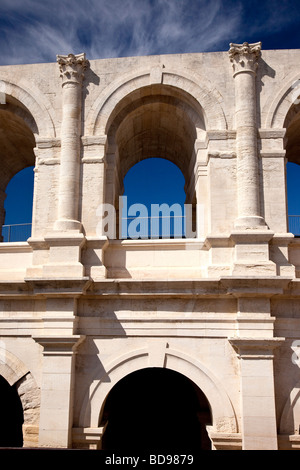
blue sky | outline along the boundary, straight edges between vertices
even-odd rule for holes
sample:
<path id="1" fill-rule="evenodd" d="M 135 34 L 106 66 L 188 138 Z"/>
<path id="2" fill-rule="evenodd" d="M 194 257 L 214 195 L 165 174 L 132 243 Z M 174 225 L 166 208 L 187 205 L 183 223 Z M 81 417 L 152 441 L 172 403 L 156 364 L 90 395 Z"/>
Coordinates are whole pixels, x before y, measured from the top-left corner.
<path id="1" fill-rule="evenodd" d="M 258 1 L 232 0 L 47 0 L 0 0 L 0 65 L 11 64 L 46 62 L 54 62 L 57 54 L 85 52 L 89 59 L 138 55 L 217 51 L 228 50 L 229 42 L 251 42 L 262 41 L 264 49 L 293 48 L 300 48 L 300 9 L 298 0 L 262 0 Z"/>
<path id="2" fill-rule="evenodd" d="M 86 52 L 88 59 L 156 54 L 224 51 L 228 50 L 230 42 L 253 42 L 262 41 L 262 49 L 300 49 L 300 2 L 296 0 L 235 1 L 231 0 L 46 0 L 0 0 L 0 65 L 47 62 L 56 62 L 56 54 Z M 6 223 L 28 222 L 29 217 L 27 198 L 22 197 L 25 207 L 21 209 L 20 202 L 17 203 L 18 210 L 7 219 Z M 300 214 L 299 195 L 293 194 L 290 199 L 295 205 L 292 211 Z M 15 185 L 19 188 L 25 187 L 28 176 L 20 177 Z M 10 195 L 7 196 L 6 206 L 8 216 L 10 211 Z M 166 188 L 166 180 L 163 184 L 159 182 L 155 188 Z M 298 176 L 294 170 L 289 176 L 290 179 Z M 149 178 L 151 169 L 147 168 L 146 174 Z"/>

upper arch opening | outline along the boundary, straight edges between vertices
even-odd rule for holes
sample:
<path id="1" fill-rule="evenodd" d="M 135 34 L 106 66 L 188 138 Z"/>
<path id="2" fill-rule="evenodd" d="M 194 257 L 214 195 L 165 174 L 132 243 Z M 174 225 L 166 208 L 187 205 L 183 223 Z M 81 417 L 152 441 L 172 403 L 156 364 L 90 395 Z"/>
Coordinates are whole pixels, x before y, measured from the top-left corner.
<path id="1" fill-rule="evenodd" d="M 286 116 L 284 123 L 284 128 L 286 128 L 285 142 L 286 154 L 289 162 L 300 164 L 300 104 L 297 103 L 292 105 L 289 110 Z"/>
<path id="2" fill-rule="evenodd" d="M 7 194 L 7 188 L 12 178 L 26 168 L 35 166 L 35 157 L 34 150 L 36 143 L 34 134 L 37 134 L 37 126 L 34 119 L 25 106 L 14 98 L 7 95 L 5 104 L 0 104 L 0 157 L 1 161 L 0 180 L 0 227 L 4 225 L 5 213 L 4 204 Z M 22 185 L 16 188 L 19 198 L 22 198 L 22 193 L 28 189 Z M 17 221 L 10 221 L 9 224 L 15 224 Z"/>
<path id="3" fill-rule="evenodd" d="M 12 176 L 24 168 L 34 165 L 35 161 L 34 148 L 36 146 L 33 131 L 36 127 L 35 123 L 33 119 L 26 109 L 9 102 L 0 106 L 0 143 L 1 171 L 0 188 L 4 190 Z"/>
<path id="4" fill-rule="evenodd" d="M 113 204 L 118 210 L 119 198 L 124 192 L 124 179 L 126 175 L 133 166 L 145 159 L 166 159 L 176 165 L 182 173 L 185 181 L 186 204 L 195 204 L 195 172 L 196 158 L 195 143 L 197 139 L 204 140 L 206 133 L 205 119 L 203 109 L 197 100 L 184 90 L 169 85 L 157 84 L 136 89 L 127 95 L 117 103 L 108 120 L 106 129 L 108 141 L 106 152 L 109 163 L 107 179 L 113 182 L 109 187 L 106 194 L 106 202 Z"/>
<path id="5" fill-rule="evenodd" d="M 187 179 L 196 139 L 203 138 L 205 131 L 205 122 L 202 109 L 198 102 L 184 91 L 165 85 L 154 85 L 133 91 L 117 105 L 108 122 L 108 145 L 117 145 L 119 158 L 122 162 L 120 166 L 120 179 L 123 180 L 124 176 L 133 165 L 146 158 L 166 158 L 178 166 Z"/>
<path id="6" fill-rule="evenodd" d="M 286 128 L 285 140 L 284 141 L 286 152 L 287 166 L 286 171 L 287 175 L 286 179 L 287 193 L 287 197 L 289 230 L 296 236 L 300 236 L 300 216 L 299 191 L 300 159 L 300 104 L 296 102 L 289 109 L 284 122 L 284 128 Z"/>

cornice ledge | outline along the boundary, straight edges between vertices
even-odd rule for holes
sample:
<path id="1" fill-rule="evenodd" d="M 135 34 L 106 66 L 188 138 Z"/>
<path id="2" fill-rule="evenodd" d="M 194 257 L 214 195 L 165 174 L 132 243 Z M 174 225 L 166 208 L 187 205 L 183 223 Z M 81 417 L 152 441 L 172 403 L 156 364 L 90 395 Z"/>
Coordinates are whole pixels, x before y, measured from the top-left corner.
<path id="1" fill-rule="evenodd" d="M 285 338 L 281 337 L 265 338 L 259 337 L 255 338 L 247 337 L 229 337 L 228 340 L 232 346 L 236 349 L 241 357 L 247 357 L 256 356 L 258 352 L 263 352 L 267 353 L 281 346 L 285 342 Z"/>
<path id="2" fill-rule="evenodd" d="M 11 296 L 18 297 L 32 295 L 33 292 L 30 285 L 25 281 L 27 280 L 22 281 L 18 280 L 0 280 L 0 297 L 6 297 Z"/>
<path id="3" fill-rule="evenodd" d="M 173 298 L 178 297 L 182 298 L 187 297 L 207 296 L 226 295 L 226 290 L 221 286 L 218 278 L 205 278 L 197 280 L 181 280 L 177 279 L 157 280 L 123 279 L 105 279 L 97 281 L 92 281 L 85 295 L 99 295 L 107 297 L 145 297 L 149 296 L 154 297 Z"/>
<path id="4" fill-rule="evenodd" d="M 265 276 L 222 276 L 220 279 L 220 284 L 226 289 L 228 294 L 231 294 L 238 298 L 241 297 L 272 297 L 275 295 L 282 295 L 286 289 L 288 289 L 293 279 L 292 277 L 274 276 L 267 277 Z"/>
<path id="5" fill-rule="evenodd" d="M 75 297 L 84 294 L 89 287 L 91 282 L 92 282 L 89 277 L 84 277 L 80 278 L 55 278 L 57 279 L 49 278 L 25 278 L 25 283 L 29 286 L 31 290 L 34 295 L 40 295 L 48 297 L 55 296 Z"/>
<path id="6" fill-rule="evenodd" d="M 90 135 L 86 135 L 81 137 L 82 144 L 85 146 L 100 145 L 106 145 L 107 141 L 107 135 L 103 134 L 105 135 L 95 135 L 97 136 Z"/>
<path id="7" fill-rule="evenodd" d="M 55 147 L 60 147 L 61 145 L 61 139 L 56 137 L 37 137 L 36 140 L 36 147 L 39 149 L 43 149 Z"/>
<path id="8" fill-rule="evenodd" d="M 262 139 L 282 139 L 284 138 L 286 133 L 286 129 L 284 128 L 277 128 L 279 129 L 273 128 L 261 128 L 257 131 L 259 132 L 259 137 Z"/>
<path id="9" fill-rule="evenodd" d="M 56 354 L 58 353 L 63 354 L 74 353 L 80 344 L 84 341 L 85 337 L 84 335 L 64 335 L 60 336 L 48 335 L 40 335 L 31 337 L 44 348 L 44 354 Z"/>

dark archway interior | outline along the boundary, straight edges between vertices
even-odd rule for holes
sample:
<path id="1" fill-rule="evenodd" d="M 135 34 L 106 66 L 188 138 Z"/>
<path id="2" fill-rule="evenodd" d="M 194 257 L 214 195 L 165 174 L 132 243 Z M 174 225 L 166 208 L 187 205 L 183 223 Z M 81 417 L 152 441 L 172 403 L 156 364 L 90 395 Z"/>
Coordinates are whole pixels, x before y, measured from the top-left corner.
<path id="1" fill-rule="evenodd" d="M 119 198 L 124 192 L 124 177 L 137 163 L 147 159 L 165 159 L 176 165 L 183 174 L 185 182 L 186 204 L 196 204 L 195 187 L 196 165 L 196 156 L 195 143 L 198 139 L 203 140 L 206 136 L 204 115 L 203 110 L 197 100 L 186 92 L 178 88 L 163 84 L 154 84 L 134 91 L 125 97 L 118 103 L 109 119 L 106 130 L 108 139 L 107 152 L 108 158 L 114 166 L 113 171 L 111 165 L 107 167 L 107 180 L 113 183 L 106 192 L 106 202 L 113 204 L 119 211 Z"/>
<path id="2" fill-rule="evenodd" d="M 0 447 L 23 447 L 23 442 L 22 425 L 24 421 L 22 404 L 15 386 L 10 386 L 8 382 L 0 375 L 0 395 L 1 399 L 0 416 Z"/>
<path id="3" fill-rule="evenodd" d="M 103 438 L 102 445 L 103 450 L 137 451 L 141 452 L 158 451 L 188 451 L 211 450 L 211 444 L 206 429 L 206 425 L 211 423 L 211 415 L 208 402 L 204 394 L 194 383 L 184 376 L 171 370 L 163 368 L 148 368 L 130 374 L 118 382 L 108 395 L 102 416 L 102 425 L 108 422 Z"/>
<path id="4" fill-rule="evenodd" d="M 7 186 L 13 177 L 22 170 L 35 165 L 35 158 L 34 149 L 36 145 L 34 133 L 37 133 L 37 127 L 33 118 L 25 106 L 13 98 L 7 95 L 6 98 L 6 103 L 0 105 L 0 157 L 1 161 L 0 184 L 0 232 L 2 226 L 5 222 L 5 216 L 4 201 L 6 197 L 6 192 Z M 18 195 L 22 198 L 23 187 L 18 187 Z M 3 237 L 0 234 L 0 241 L 3 241 Z M 15 221 L 9 223 L 15 224 Z"/>
<path id="5" fill-rule="evenodd" d="M 287 114 L 284 124 L 285 129 L 286 127 L 285 144 L 286 152 L 286 156 L 289 162 L 300 164 L 300 136 L 299 132 L 300 126 L 300 104 L 293 104 Z"/>
<path id="6" fill-rule="evenodd" d="M 300 234 L 300 208 L 299 197 L 300 193 L 299 188 L 300 162 L 300 105 L 297 101 L 290 108 L 285 119 L 284 126 L 286 129 L 285 140 L 286 158 L 287 162 L 286 171 L 286 187 L 288 207 L 288 219 L 289 231 L 299 238 Z"/>

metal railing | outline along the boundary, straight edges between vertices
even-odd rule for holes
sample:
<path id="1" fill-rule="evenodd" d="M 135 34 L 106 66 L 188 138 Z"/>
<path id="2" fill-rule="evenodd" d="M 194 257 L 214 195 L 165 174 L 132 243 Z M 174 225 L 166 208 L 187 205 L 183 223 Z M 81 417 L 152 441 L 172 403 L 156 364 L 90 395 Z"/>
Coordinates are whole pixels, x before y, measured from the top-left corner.
<path id="1" fill-rule="evenodd" d="M 145 239 L 158 238 L 162 239 L 175 238 L 186 238 L 186 217 L 173 215 L 167 216 L 159 216 L 145 217 L 122 217 L 121 221 L 122 225 L 121 233 L 123 239 L 131 239 L 140 238 Z M 130 226 L 133 221 L 135 222 L 133 229 Z"/>
<path id="2" fill-rule="evenodd" d="M 23 224 L 18 224 L 2 225 L 2 232 L 3 242 L 9 242 L 26 241 L 31 235 L 32 223 L 25 223 Z M 153 230 L 147 223 L 144 229 L 146 233 L 141 233 L 142 237 L 149 238 L 154 235 L 154 238 L 161 238 L 178 237 L 185 237 L 184 217 L 179 217 L 177 223 L 177 227 L 173 226 L 171 229 L 171 233 L 167 234 L 161 233 L 161 226 L 159 231 L 157 227 L 153 234 Z M 300 237 L 300 215 L 291 215 L 288 217 L 289 225 L 289 231 L 295 235 L 295 236 Z M 122 218 L 122 223 L 124 229 L 124 234 L 122 238 L 130 238 L 128 235 L 128 221 L 132 218 Z M 175 222 L 173 216 L 173 224 Z"/>
<path id="3" fill-rule="evenodd" d="M 23 224 L 17 224 L 3 225 L 2 228 L 2 232 L 3 242 L 11 242 L 26 241 L 31 235 L 32 224 L 30 223 L 25 223 Z"/>
<path id="4" fill-rule="evenodd" d="M 300 237 L 300 215 L 291 215 L 288 217 L 289 225 L 289 232 L 293 233 L 296 237 Z"/>

